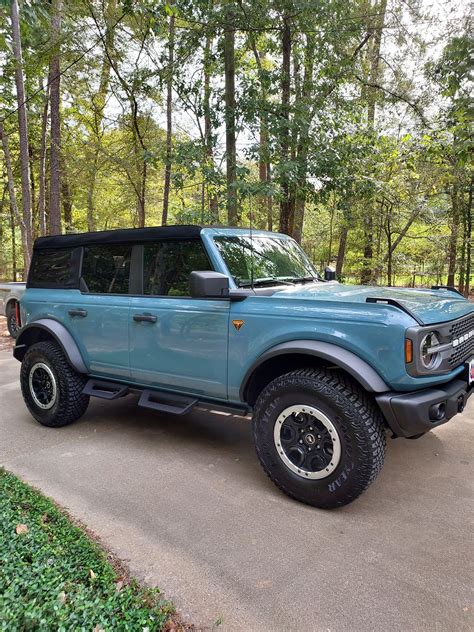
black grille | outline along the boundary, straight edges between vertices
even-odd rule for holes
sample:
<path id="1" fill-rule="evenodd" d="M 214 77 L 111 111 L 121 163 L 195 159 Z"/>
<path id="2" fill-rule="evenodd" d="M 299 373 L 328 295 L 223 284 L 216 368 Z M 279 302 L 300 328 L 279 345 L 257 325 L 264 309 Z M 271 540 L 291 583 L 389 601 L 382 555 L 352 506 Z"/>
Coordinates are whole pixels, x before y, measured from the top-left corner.
<path id="1" fill-rule="evenodd" d="M 470 355 L 474 354 L 474 335 L 470 335 L 472 336 L 454 348 L 449 360 L 449 364 L 454 367 L 458 365 L 465 360 L 470 357 Z M 474 313 L 468 316 L 458 320 L 453 323 L 449 330 L 453 340 L 470 333 L 474 328 Z"/>

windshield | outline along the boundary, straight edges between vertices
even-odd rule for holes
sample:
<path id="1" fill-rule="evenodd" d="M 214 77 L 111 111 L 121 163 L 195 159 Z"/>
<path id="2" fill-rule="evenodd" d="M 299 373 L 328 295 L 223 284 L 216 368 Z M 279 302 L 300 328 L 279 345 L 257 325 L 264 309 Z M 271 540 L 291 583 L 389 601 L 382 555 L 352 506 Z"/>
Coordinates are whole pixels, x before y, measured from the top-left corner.
<path id="1" fill-rule="evenodd" d="M 215 243 L 236 283 L 240 287 L 250 286 L 252 282 L 256 285 L 273 284 L 288 284 L 318 280 L 319 276 L 304 253 L 295 241 L 274 236 L 246 236 L 224 236 L 215 238 Z"/>

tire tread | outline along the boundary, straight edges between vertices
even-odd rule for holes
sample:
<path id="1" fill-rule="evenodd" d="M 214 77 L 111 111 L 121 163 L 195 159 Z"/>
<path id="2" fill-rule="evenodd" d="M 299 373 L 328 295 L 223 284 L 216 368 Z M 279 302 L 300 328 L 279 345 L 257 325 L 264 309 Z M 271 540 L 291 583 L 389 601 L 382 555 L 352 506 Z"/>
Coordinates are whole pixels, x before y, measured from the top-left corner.
<path id="1" fill-rule="evenodd" d="M 48 427 L 60 427 L 68 425 L 80 418 L 85 412 L 89 403 L 89 397 L 81 393 L 86 382 L 86 377 L 76 372 L 71 366 L 65 357 L 63 352 L 56 342 L 48 341 L 41 341 L 28 348 L 22 362 L 20 376 L 23 397 L 28 408 L 37 421 Z M 44 356 L 51 364 L 57 375 L 59 395 L 59 403 L 53 420 L 32 405 L 29 396 L 29 387 L 28 382 L 29 360 L 31 356 L 38 353 Z"/>
<path id="2" fill-rule="evenodd" d="M 261 464 L 270 480 L 288 496 L 315 506 L 329 508 L 346 505 L 361 495 L 374 480 L 382 468 L 385 456 L 386 443 L 385 422 L 373 398 L 357 384 L 340 372 L 321 367 L 299 369 L 283 375 L 272 381 L 262 392 L 257 401 L 254 412 L 254 436 L 257 453 Z M 275 401 L 284 388 L 309 389 L 316 395 L 323 395 L 334 401 L 343 412 L 345 419 L 351 425 L 351 431 L 355 436 L 360 456 L 358 470 L 353 484 L 344 496 L 339 498 L 335 503 L 312 502 L 299 497 L 297 493 L 286 485 L 283 478 L 276 476 L 274 472 L 267 467 L 257 438 L 257 424 L 268 423 L 268 419 L 275 406 Z"/>

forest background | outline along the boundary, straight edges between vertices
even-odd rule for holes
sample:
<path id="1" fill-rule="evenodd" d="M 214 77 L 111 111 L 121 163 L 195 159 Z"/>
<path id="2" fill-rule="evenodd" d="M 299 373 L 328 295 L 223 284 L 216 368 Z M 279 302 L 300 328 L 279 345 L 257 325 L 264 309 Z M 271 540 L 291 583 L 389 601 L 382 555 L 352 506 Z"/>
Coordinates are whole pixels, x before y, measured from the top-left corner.
<path id="1" fill-rule="evenodd" d="M 139 0 L 0 0 L 0 169 L 0 278 L 20 280 L 28 268 L 34 238 L 44 234 L 180 223 L 249 226 L 285 232 L 301 243 L 318 268 L 333 264 L 341 281 L 388 285 L 452 284 L 468 295 L 471 281 L 473 169 L 472 164 L 472 78 L 473 40 L 468 1 L 456 0 L 180 0 L 169 2 Z"/>

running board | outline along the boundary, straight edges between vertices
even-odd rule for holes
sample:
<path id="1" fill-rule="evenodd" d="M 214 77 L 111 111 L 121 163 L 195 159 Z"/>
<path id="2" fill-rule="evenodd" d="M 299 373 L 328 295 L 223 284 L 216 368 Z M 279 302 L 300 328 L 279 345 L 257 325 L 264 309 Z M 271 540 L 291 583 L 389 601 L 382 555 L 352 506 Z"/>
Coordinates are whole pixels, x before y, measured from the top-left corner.
<path id="1" fill-rule="evenodd" d="M 198 404 L 198 399 L 193 399 L 188 397 L 148 390 L 144 390 L 141 394 L 138 404 L 138 406 L 152 409 L 158 411 L 176 415 L 184 415 Z"/>
<path id="2" fill-rule="evenodd" d="M 251 408 L 244 404 L 242 406 L 204 399 L 195 398 L 163 391 L 144 389 L 139 387 L 90 378 L 83 389 L 82 394 L 108 400 L 114 400 L 131 393 L 140 395 L 138 406 L 176 415 L 183 415 L 196 407 L 207 410 L 213 410 L 245 416 L 250 412 Z"/>
<path id="3" fill-rule="evenodd" d="M 109 400 L 113 400 L 124 396 L 129 393 L 129 388 L 123 385 L 111 382 L 95 380 L 96 379 L 89 379 L 84 388 L 82 394 Z"/>

